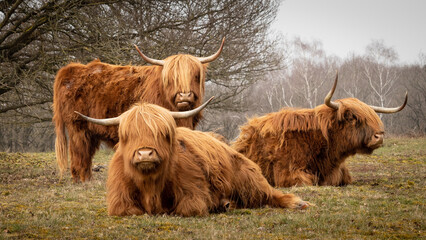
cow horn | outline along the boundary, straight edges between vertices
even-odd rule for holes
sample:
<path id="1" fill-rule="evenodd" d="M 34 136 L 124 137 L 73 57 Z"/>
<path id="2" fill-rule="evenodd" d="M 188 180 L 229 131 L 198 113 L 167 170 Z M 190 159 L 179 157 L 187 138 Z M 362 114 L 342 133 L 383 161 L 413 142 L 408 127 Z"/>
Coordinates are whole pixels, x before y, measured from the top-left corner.
<path id="1" fill-rule="evenodd" d="M 218 51 L 214 54 L 210 56 L 206 57 L 198 57 L 198 60 L 202 63 L 206 63 L 211 62 L 218 58 L 222 51 L 224 45 L 225 37 L 224 37 L 222 41 L 221 45 Z"/>
<path id="2" fill-rule="evenodd" d="M 117 117 L 112 118 L 98 119 L 89 117 L 80 113 L 76 111 L 73 111 L 78 114 L 83 118 L 89 122 L 91 122 L 99 125 L 108 126 L 115 125 L 119 125 L 121 119 L 121 115 Z"/>
<path id="3" fill-rule="evenodd" d="M 327 95 L 324 100 L 325 105 L 336 110 L 339 108 L 339 103 L 338 103 L 331 101 L 331 99 L 333 95 L 337 85 L 338 77 L 338 73 L 336 70 L 336 76 L 335 81 L 333 87 Z"/>
<path id="4" fill-rule="evenodd" d="M 170 113 L 175 119 L 186 118 L 191 117 L 197 114 L 202 110 L 211 102 L 214 97 L 213 95 L 210 99 L 200 106 L 192 110 L 181 112 L 170 112 Z"/>
<path id="5" fill-rule="evenodd" d="M 99 125 L 108 126 L 115 125 L 119 125 L 121 119 L 121 115 L 117 117 L 112 118 L 98 119 L 89 117 L 80 113 L 76 111 L 73 111 L 89 122 L 91 122 Z M 179 112 L 174 112 L 170 111 L 170 115 L 171 114 L 173 118 L 178 119 L 183 118 L 187 118 L 193 116 L 197 114 L 202 110 L 211 102 L 214 97 L 213 95 L 210 99 L 200 106 L 195 109 L 189 111 Z"/>
<path id="6" fill-rule="evenodd" d="M 159 60 L 150 58 L 143 54 L 136 45 L 134 45 L 136 49 L 140 55 L 145 61 L 154 65 L 164 66 L 165 63 L 164 60 Z"/>
<path id="7" fill-rule="evenodd" d="M 408 99 L 408 92 L 406 92 L 405 99 L 404 103 L 399 107 L 392 108 L 380 107 L 374 106 L 370 106 L 375 112 L 380 113 L 395 113 L 400 111 L 406 106 Z"/>

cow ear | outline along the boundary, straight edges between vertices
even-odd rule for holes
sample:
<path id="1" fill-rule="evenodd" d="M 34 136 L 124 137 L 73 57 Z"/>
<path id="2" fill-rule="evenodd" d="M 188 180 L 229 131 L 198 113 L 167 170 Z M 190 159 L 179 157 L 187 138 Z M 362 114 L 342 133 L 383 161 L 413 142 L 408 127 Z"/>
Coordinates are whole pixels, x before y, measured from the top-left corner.
<path id="1" fill-rule="evenodd" d="M 350 111 L 346 111 L 344 114 L 344 117 L 346 121 L 351 122 L 356 122 L 357 120 L 357 116 Z"/>

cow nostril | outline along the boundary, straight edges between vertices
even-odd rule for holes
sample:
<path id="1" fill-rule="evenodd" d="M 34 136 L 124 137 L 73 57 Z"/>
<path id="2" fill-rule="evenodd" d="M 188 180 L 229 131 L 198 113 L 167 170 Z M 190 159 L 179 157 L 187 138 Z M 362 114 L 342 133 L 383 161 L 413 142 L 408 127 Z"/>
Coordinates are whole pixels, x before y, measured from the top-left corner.
<path id="1" fill-rule="evenodd" d="M 374 136 L 374 140 L 380 143 L 383 142 L 383 134 L 375 134 Z"/>
<path id="2" fill-rule="evenodd" d="M 138 154 L 138 158 L 141 159 L 148 157 L 152 157 L 153 155 L 153 150 L 139 150 L 137 154 Z"/>

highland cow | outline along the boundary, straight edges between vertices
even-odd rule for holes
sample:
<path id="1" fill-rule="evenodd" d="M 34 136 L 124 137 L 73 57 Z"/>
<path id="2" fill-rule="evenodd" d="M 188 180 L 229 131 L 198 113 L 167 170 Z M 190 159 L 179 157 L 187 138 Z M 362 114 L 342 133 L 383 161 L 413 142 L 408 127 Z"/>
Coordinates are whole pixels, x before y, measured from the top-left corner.
<path id="1" fill-rule="evenodd" d="M 100 145 L 101 141 L 105 142 L 108 146 L 113 147 L 118 141 L 117 126 L 108 127 L 95 125 L 81 120 L 74 114 L 74 110 L 98 118 L 105 118 L 118 115 L 124 112 L 133 104 L 137 102 L 147 102 L 159 105 L 174 111 L 190 110 L 200 105 L 204 94 L 204 87 L 207 64 L 219 57 L 223 48 L 224 38 L 219 49 L 215 54 L 208 57 L 196 57 L 184 54 L 174 55 L 162 60 L 150 59 L 137 49 L 142 58 L 155 66 L 120 66 L 103 63 L 98 60 L 93 61 L 86 65 L 78 63 L 72 63 L 60 69 L 55 79 L 54 88 L 53 108 L 54 114 L 53 119 L 56 130 L 55 150 L 61 176 L 68 167 L 66 129 L 69 136 L 69 149 L 72 179 L 76 182 L 90 180 L 91 174 L 92 157 Z M 194 129 L 202 115 L 200 113 L 190 118 L 177 120 L 177 125 Z"/>
<path id="2" fill-rule="evenodd" d="M 349 98 L 330 101 L 336 87 L 338 78 L 336 74 L 334 86 L 325 99 L 325 103 L 312 109 L 306 109 L 284 108 L 278 112 L 270 113 L 264 116 L 253 118 L 240 128 L 240 135 L 232 145 L 233 148 L 258 164 L 269 183 L 274 186 L 283 187 L 306 185 L 327 185 L 340 186 L 349 184 L 353 180 L 345 164 L 346 158 L 357 153 L 371 154 L 374 150 L 382 145 L 384 134 L 384 126 L 377 113 L 394 113 L 403 109 L 407 102 L 407 93 L 403 105 L 397 108 L 386 108 L 370 106 L 355 98 Z"/>
<path id="3" fill-rule="evenodd" d="M 109 119 L 94 119 L 83 116 L 86 120 L 99 124 L 113 125 L 119 123 L 119 142 L 115 153 L 110 163 L 107 184 L 107 196 L 108 214 L 117 216 L 148 214 L 168 214 L 184 216 L 205 216 L 212 212 L 219 212 L 225 210 L 231 204 L 236 207 L 255 208 L 267 205 L 272 207 L 291 208 L 307 208 L 308 204 L 292 194 L 284 194 L 280 191 L 271 187 L 263 176 L 259 167 L 253 162 L 237 152 L 211 134 L 176 126 L 173 113 L 159 106 L 145 103 L 139 103 L 117 118 Z"/>

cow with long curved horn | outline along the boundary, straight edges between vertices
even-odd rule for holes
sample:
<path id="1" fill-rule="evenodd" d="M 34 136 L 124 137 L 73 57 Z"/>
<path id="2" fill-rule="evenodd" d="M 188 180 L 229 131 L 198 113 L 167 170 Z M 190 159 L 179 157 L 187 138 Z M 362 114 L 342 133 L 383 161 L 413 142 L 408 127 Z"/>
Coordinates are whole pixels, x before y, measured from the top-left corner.
<path id="1" fill-rule="evenodd" d="M 283 187 L 299 185 L 328 185 L 339 186 L 351 183 L 352 179 L 345 163 L 346 158 L 357 153 L 371 154 L 376 149 L 382 145 L 384 138 L 384 125 L 376 113 L 395 113 L 402 110 L 407 104 L 408 96 L 406 92 L 404 103 L 400 107 L 388 108 L 370 106 L 355 98 L 348 98 L 332 101 L 331 99 L 336 88 L 338 80 L 337 74 L 332 88 L 325 98 L 323 104 L 311 109 L 284 108 L 278 112 L 271 113 L 261 117 L 251 119 L 247 124 L 241 127 L 241 132 L 238 139 L 233 143 L 233 148 L 258 164 L 261 168 L 263 173 L 272 185 Z"/>
<path id="2" fill-rule="evenodd" d="M 149 58 L 136 49 L 145 60 L 153 66 L 120 66 L 103 63 L 98 60 L 93 61 L 85 65 L 78 63 L 71 63 L 59 70 L 56 77 L 54 85 L 53 110 L 54 114 L 53 119 L 56 131 L 55 149 L 61 177 L 68 167 L 68 153 L 70 154 L 71 172 L 74 182 L 91 180 L 91 173 L 92 157 L 99 147 L 101 142 L 105 142 L 108 146 L 113 147 L 118 141 L 117 126 L 106 127 L 101 125 L 88 124 L 77 117 L 74 111 L 78 111 L 84 114 L 99 118 L 107 118 L 119 115 L 125 111 L 133 104 L 139 102 L 146 102 L 156 104 L 175 112 L 191 110 L 201 105 L 205 90 L 205 80 L 208 63 L 218 58 L 223 49 L 225 38 L 223 38 L 221 46 L 217 52 L 207 57 L 197 57 L 186 54 L 179 54 L 170 56 L 161 61 Z M 199 112 L 190 118 L 181 118 L 176 120 L 176 125 L 194 129 L 202 117 L 203 113 Z"/>
<path id="3" fill-rule="evenodd" d="M 181 127 L 177 127 L 173 118 L 190 116 L 196 112 L 175 115 L 168 110 L 156 105 L 144 103 L 138 103 L 117 118 L 102 121 L 84 116 L 85 119 L 97 124 L 119 125 L 119 141 L 109 166 L 107 185 L 107 200 L 108 214 L 122 216 L 126 215 L 157 214 L 169 214 L 183 216 L 204 216 L 212 212 L 228 211 L 230 205 L 239 208 L 257 208 L 267 205 L 271 207 L 304 209 L 310 205 L 292 194 L 285 194 L 271 186 L 263 176 L 259 167 L 253 162 L 210 134 Z"/>

